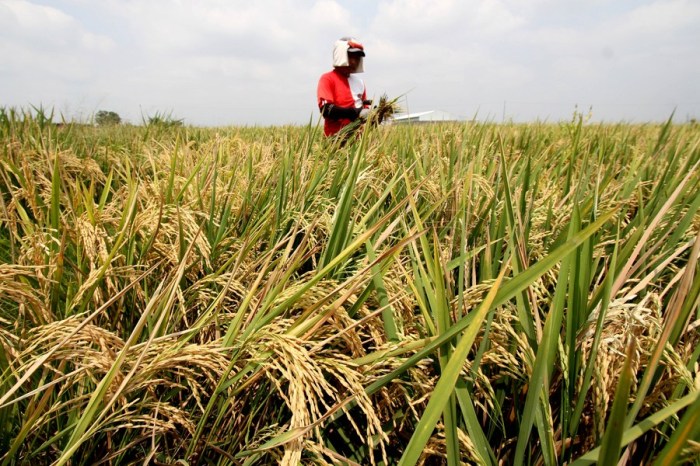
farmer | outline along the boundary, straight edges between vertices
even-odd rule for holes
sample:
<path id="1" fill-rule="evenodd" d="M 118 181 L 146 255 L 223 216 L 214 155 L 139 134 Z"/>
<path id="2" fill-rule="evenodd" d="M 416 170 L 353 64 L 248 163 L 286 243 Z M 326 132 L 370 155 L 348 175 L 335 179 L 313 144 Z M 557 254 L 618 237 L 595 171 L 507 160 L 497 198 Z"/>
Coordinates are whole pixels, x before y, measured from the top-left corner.
<path id="1" fill-rule="evenodd" d="M 330 136 L 335 134 L 351 122 L 359 118 L 366 119 L 369 114 L 371 101 L 367 101 L 365 83 L 355 75 L 363 72 L 363 58 L 365 54 L 363 45 L 354 38 L 343 37 L 335 42 L 333 52 L 333 70 L 323 74 L 320 78 L 317 91 L 318 105 L 324 120 L 324 135 Z"/>

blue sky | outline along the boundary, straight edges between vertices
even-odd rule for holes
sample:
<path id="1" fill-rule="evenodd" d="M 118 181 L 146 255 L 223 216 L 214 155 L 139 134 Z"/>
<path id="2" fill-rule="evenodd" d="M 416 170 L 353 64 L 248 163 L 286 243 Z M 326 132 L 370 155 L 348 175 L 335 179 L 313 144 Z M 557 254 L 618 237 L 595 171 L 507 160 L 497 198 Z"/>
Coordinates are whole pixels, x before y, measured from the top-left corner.
<path id="1" fill-rule="evenodd" d="M 50 1 L 0 0 L 0 106 L 26 107 L 30 105 L 50 107 L 68 119 L 87 119 L 99 110 L 117 111 L 123 119 L 136 123 L 150 114 L 169 114 L 196 126 L 304 124 L 319 119 L 314 100 L 318 76 L 331 68 L 332 41 L 347 34 L 361 39 L 367 50 L 364 78 L 370 95 L 400 97 L 400 104 L 409 111 L 442 110 L 462 118 L 560 121 L 570 119 L 575 110 L 591 114 L 592 121 L 627 122 L 663 121 L 675 110 L 676 122 L 700 115 L 700 2 L 696 0 L 396 0 L 312 1 L 260 0 L 255 2 L 232 0 L 62 0 Z"/>

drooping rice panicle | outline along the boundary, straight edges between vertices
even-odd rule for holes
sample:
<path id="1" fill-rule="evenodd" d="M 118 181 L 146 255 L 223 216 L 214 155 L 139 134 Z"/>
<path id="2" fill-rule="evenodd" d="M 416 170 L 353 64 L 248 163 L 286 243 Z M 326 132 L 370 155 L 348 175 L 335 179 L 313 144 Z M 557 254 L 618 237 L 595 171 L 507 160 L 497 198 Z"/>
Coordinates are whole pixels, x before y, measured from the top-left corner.
<path id="1" fill-rule="evenodd" d="M 588 464 L 599 461 L 635 463 L 697 461 L 699 390 L 700 128 L 692 124 L 589 124 L 578 114 L 568 123 L 496 124 L 478 121 L 412 126 L 378 125 L 398 111 L 397 100 L 382 96 L 363 130 L 342 145 L 321 139 L 317 127 L 237 128 L 194 128 L 153 119 L 143 126 L 52 125 L 50 112 L 0 108 L 0 460 L 5 464 L 177 464 L 443 464 Z"/>

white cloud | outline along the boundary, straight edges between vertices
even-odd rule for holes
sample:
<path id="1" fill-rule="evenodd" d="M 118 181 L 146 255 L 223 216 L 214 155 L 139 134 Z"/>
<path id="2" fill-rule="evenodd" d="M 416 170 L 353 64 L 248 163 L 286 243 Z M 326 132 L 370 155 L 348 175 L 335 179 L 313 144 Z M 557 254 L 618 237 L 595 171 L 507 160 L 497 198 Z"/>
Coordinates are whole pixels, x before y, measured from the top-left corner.
<path id="1" fill-rule="evenodd" d="M 410 44 L 431 42 L 445 45 L 451 43 L 458 47 L 461 41 L 486 38 L 515 29 L 522 23 L 522 19 L 502 0 L 470 0 L 466 1 L 444 0 L 426 2 L 419 0 L 386 0 L 379 3 L 377 14 L 372 25 L 373 33 Z"/>
<path id="2" fill-rule="evenodd" d="M 645 36 L 657 36 L 661 34 L 666 34 L 692 27 L 697 33 L 697 28 L 700 21 L 700 5 L 697 1 L 683 0 L 664 0 L 641 5 L 622 17 L 620 25 L 627 34 L 639 34 Z M 662 40 L 668 38 L 661 36 Z"/>
<path id="3" fill-rule="evenodd" d="M 515 10 L 508 7 L 506 3 L 498 0 L 488 0 L 478 3 L 474 11 L 474 24 L 478 26 L 479 30 L 493 34 L 500 34 L 505 33 L 523 25 L 525 21 Z"/>
<path id="4" fill-rule="evenodd" d="M 473 0 L 381 0 L 377 3 L 366 0 L 263 0 L 256 2 L 237 0 L 149 0 L 61 0 L 49 1 L 0 0 L 0 90 L 7 90 L 0 105 L 24 105 L 41 102 L 84 108 L 82 115 L 106 107 L 136 122 L 142 112 L 169 111 L 193 124 L 271 124 L 308 121 L 310 115 L 318 116 L 314 98 L 318 76 L 330 68 L 332 42 L 340 36 L 354 35 L 366 43 L 365 79 L 372 96 L 406 94 L 414 110 L 438 108 L 469 117 L 475 112 L 501 115 L 504 104 L 521 118 L 569 116 L 575 103 L 582 107 L 590 103 L 622 110 L 609 115 L 625 115 L 624 102 L 646 102 L 649 114 L 664 119 L 667 104 L 679 103 L 700 114 L 700 95 L 696 83 L 700 78 L 700 4 L 693 0 Z"/>
<path id="5" fill-rule="evenodd" d="M 57 8 L 16 0 L 0 0 L 0 90 L 0 106 L 13 106 L 43 105 L 49 107 L 59 107 L 57 111 L 74 109 L 84 103 L 86 99 L 83 89 L 98 77 L 104 65 L 101 60 L 113 50 L 115 44 L 109 37 L 91 32 L 72 16 Z"/>
<path id="6" fill-rule="evenodd" d="M 308 51 L 318 46 L 318 40 L 327 32 L 342 25 L 351 16 L 337 2 L 327 0 L 319 1 L 292 2 L 285 0 L 267 0 L 263 2 L 209 0 L 205 1 L 188 1 L 175 3 L 169 0 L 153 0 L 149 2 L 110 0 L 104 4 L 112 16 L 116 16 L 136 42 L 146 49 L 159 53 L 178 55 L 184 54 L 258 57 L 263 60 L 279 59 Z"/>
<path id="7" fill-rule="evenodd" d="M 84 29 L 74 18 L 55 8 L 41 5 L 36 5 L 27 1 L 17 0 L 0 0 L 0 37 L 6 41 L 28 43 L 37 51 L 55 51 L 68 48 L 90 51 L 106 52 L 113 46 L 113 42 L 107 37 L 92 33 Z"/>
<path id="8" fill-rule="evenodd" d="M 48 29 L 49 30 L 64 29 L 73 23 L 72 18 L 61 11 L 54 8 L 40 5 L 36 5 L 26 1 L 20 0 L 1 0 L 0 5 L 3 13 L 0 17 L 3 30 L 13 32 L 22 35 L 29 36 Z"/>

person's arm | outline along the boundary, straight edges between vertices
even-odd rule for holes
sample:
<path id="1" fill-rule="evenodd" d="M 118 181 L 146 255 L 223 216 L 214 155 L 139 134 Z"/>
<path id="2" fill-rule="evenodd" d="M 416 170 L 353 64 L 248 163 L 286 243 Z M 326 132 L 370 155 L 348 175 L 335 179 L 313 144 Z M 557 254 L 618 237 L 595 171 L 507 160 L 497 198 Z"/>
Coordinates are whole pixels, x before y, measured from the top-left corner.
<path id="1" fill-rule="evenodd" d="M 326 102 L 321 105 L 320 109 L 321 115 L 325 118 L 337 120 L 342 119 L 346 119 L 353 120 L 357 119 L 361 109 L 358 109 L 354 107 L 342 107 Z"/>

